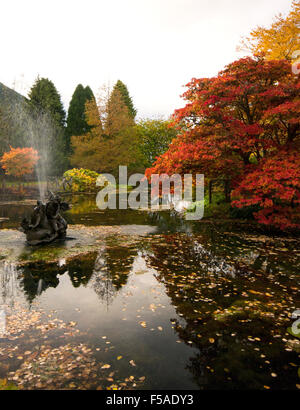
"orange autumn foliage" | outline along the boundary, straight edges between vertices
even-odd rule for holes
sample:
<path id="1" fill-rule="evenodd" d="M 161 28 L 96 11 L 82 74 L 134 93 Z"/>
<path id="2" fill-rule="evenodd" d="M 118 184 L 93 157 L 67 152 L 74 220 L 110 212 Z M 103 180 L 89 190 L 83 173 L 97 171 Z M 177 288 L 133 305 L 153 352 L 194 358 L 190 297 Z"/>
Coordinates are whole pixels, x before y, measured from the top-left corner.
<path id="1" fill-rule="evenodd" d="M 5 153 L 0 160 L 2 167 L 5 171 L 6 175 L 9 175 L 17 177 L 21 177 L 32 173 L 37 162 L 39 158 L 38 153 L 35 149 L 31 148 L 14 148 L 10 147 L 10 151 Z"/>

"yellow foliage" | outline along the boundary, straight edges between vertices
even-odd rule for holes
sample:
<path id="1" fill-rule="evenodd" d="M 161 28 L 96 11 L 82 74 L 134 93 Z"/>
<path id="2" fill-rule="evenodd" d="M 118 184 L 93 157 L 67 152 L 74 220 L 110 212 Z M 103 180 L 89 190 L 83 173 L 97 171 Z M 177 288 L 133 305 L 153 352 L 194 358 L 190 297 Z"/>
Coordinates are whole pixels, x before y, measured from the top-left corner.
<path id="1" fill-rule="evenodd" d="M 95 172 L 88 169 L 84 169 L 82 168 L 78 169 L 74 168 L 74 169 L 69 170 L 64 173 L 64 177 L 69 180 L 71 179 L 72 181 L 71 188 L 70 188 L 72 192 L 91 192 L 96 191 L 96 182 L 99 175 L 99 174 Z"/>
<path id="2" fill-rule="evenodd" d="M 137 145 L 137 136 L 134 130 L 134 122 L 128 113 L 128 109 L 122 100 L 121 95 L 117 89 L 111 93 L 107 88 L 99 98 L 97 103 L 93 100 L 87 103 L 85 112 L 87 121 L 92 128 L 86 135 L 70 137 L 73 150 L 73 154 L 70 159 L 72 166 L 77 167 L 88 168 L 101 173 L 109 173 L 117 175 L 119 165 L 129 165 L 137 161 L 136 149 Z"/>
<path id="3" fill-rule="evenodd" d="M 259 26 L 250 33 L 250 37 L 243 39 L 238 49 L 250 51 L 253 54 L 264 54 L 268 60 L 286 59 L 293 62 L 297 60 L 297 52 L 300 52 L 300 2 L 294 0 L 292 3 L 292 8 L 286 19 L 280 14 L 276 16 L 272 25 L 268 28 Z"/>
<path id="4" fill-rule="evenodd" d="M 5 171 L 6 175 L 11 175 L 17 177 L 22 177 L 23 175 L 32 174 L 35 166 L 39 158 L 37 151 L 31 147 L 29 148 L 16 148 L 10 147 L 10 151 L 5 153 L 0 159 L 0 163 Z"/>

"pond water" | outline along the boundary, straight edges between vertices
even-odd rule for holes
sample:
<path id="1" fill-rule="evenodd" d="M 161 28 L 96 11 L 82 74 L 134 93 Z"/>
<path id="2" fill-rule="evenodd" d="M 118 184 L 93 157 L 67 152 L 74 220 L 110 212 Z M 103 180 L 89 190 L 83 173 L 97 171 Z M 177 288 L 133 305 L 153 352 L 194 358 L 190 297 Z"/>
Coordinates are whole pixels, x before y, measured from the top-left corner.
<path id="1" fill-rule="evenodd" d="M 36 248 L 25 246 L 24 235 L 17 231 L 21 218 L 32 209 L 33 201 L 0 203 L 0 311 L 5 314 L 5 329 L 0 330 L 0 378 L 6 378 L 22 389 L 49 389 L 54 388 L 79 389 L 298 389 L 300 384 L 299 338 L 291 333 L 292 315 L 299 307 L 299 276 L 300 258 L 299 239 L 291 237 L 272 237 L 250 232 L 234 223 L 188 222 L 167 212 L 150 213 L 145 211 L 117 210 L 100 211 L 96 206 L 94 196 L 72 196 L 73 208 L 65 215 L 69 224 L 68 241 Z"/>

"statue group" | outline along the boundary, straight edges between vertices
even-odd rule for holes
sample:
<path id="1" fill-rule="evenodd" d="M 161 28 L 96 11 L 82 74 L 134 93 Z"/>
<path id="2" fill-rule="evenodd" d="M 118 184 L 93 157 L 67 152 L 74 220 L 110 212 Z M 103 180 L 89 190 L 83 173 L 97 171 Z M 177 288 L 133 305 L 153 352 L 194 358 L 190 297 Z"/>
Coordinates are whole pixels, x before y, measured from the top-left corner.
<path id="1" fill-rule="evenodd" d="M 37 245 L 51 242 L 57 239 L 66 239 L 67 224 L 66 220 L 61 216 L 60 212 L 69 210 L 70 206 L 67 202 L 63 202 L 60 197 L 49 192 L 47 201 L 45 204 L 41 201 L 37 201 L 37 204 L 33 211 L 32 215 L 28 218 L 23 218 L 21 225 L 21 231 L 25 233 L 29 245 Z"/>

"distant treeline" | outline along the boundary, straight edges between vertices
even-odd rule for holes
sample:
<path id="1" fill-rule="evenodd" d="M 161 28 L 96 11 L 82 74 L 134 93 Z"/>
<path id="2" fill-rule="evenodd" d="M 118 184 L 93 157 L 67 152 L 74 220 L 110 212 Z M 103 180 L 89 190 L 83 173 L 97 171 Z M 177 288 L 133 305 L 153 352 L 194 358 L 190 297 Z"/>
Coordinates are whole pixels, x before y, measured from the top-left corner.
<path id="1" fill-rule="evenodd" d="M 106 86 L 102 87 L 99 97 L 96 99 L 90 87 L 79 84 L 75 89 L 66 114 L 59 94 L 52 81 L 46 78 L 37 78 L 26 98 L 13 90 L 0 83 L 0 157 L 12 147 L 33 147 L 38 151 L 40 158 L 47 170 L 47 175 L 60 175 L 71 167 L 79 167 L 86 168 L 99 172 L 109 172 L 117 175 L 118 165 L 127 165 L 130 172 L 142 172 L 153 163 L 156 157 L 166 151 L 171 141 L 176 135 L 176 131 L 170 126 L 170 122 L 162 119 L 145 119 L 136 121 L 137 111 L 126 86 L 122 81 L 118 80 L 112 89 Z"/>

